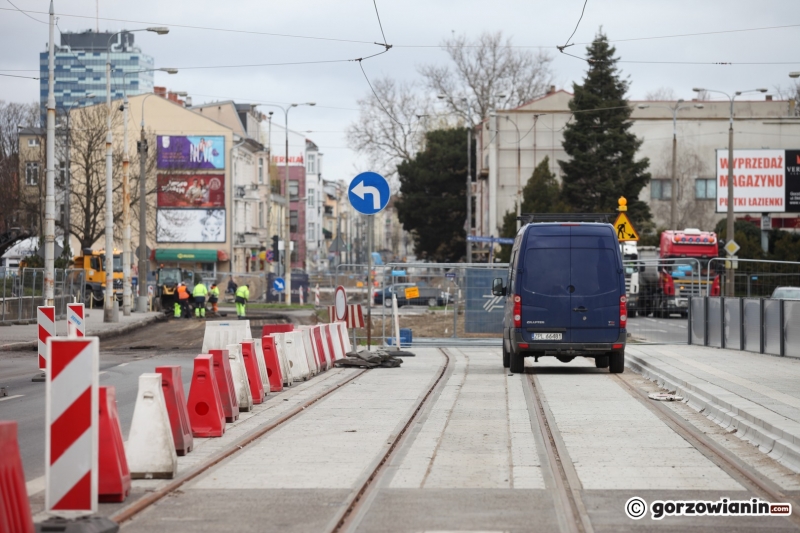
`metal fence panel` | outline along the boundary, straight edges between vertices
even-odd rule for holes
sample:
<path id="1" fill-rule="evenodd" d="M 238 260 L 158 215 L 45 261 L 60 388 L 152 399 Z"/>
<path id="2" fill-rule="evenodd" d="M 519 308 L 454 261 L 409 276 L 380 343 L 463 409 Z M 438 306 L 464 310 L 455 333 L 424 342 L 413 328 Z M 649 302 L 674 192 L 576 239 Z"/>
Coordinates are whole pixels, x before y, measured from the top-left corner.
<path id="1" fill-rule="evenodd" d="M 722 347 L 722 326 L 721 322 L 722 302 L 719 297 L 708 297 L 706 306 L 708 306 L 707 318 L 708 322 L 706 326 L 708 330 L 708 346 L 717 347 Z"/>
<path id="2" fill-rule="evenodd" d="M 784 300 L 784 323 L 785 355 L 795 357 L 800 357 L 800 301 Z"/>
<path id="3" fill-rule="evenodd" d="M 780 300 L 774 300 L 768 299 L 764 301 L 764 353 L 775 355 L 780 355 L 781 330 L 780 311 Z"/>
<path id="4" fill-rule="evenodd" d="M 725 347 L 732 349 L 740 349 L 741 343 L 742 318 L 741 313 L 741 298 L 724 298 L 724 331 Z"/>
<path id="5" fill-rule="evenodd" d="M 20 270 L 14 269 L 0 269 L 0 323 L 35 321 L 37 316 L 36 308 L 44 304 L 43 282 L 44 278 L 44 269 L 24 268 Z M 74 302 L 79 303 L 83 301 L 84 271 L 80 269 L 54 269 L 54 302 L 57 318 L 63 318 L 66 314 L 66 304 Z"/>
<path id="6" fill-rule="evenodd" d="M 508 269 L 478 269 L 466 268 L 464 274 L 465 306 L 465 333 L 502 333 L 502 325 L 506 296 L 494 296 L 491 291 L 492 279 L 502 277 L 504 285 L 508 285 L 507 275 Z"/>
<path id="7" fill-rule="evenodd" d="M 705 298 L 691 298 L 691 333 L 692 344 L 699 345 L 704 345 L 705 341 Z"/>
<path id="8" fill-rule="evenodd" d="M 761 335 L 762 331 L 761 324 L 761 308 L 760 299 L 754 298 L 746 298 L 744 302 L 744 350 L 755 352 L 760 352 L 761 348 Z"/>

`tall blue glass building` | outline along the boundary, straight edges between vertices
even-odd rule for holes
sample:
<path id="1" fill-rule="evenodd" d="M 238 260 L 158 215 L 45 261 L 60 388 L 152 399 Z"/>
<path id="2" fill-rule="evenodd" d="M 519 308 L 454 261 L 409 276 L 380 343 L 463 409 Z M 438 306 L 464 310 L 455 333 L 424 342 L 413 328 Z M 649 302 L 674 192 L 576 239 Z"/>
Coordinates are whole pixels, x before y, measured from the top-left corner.
<path id="1" fill-rule="evenodd" d="M 61 33 L 61 44 L 55 48 L 55 85 L 54 89 L 57 115 L 61 115 L 71 108 L 105 102 L 106 94 L 106 79 L 105 74 L 106 52 L 112 33 L 101 33 L 88 31 L 80 33 Z M 113 99 L 121 99 L 125 90 L 129 96 L 152 91 L 154 83 L 153 69 L 154 61 L 152 57 L 142 53 L 134 43 L 134 33 L 123 32 L 113 37 L 110 49 L 110 58 L 112 67 L 111 86 Z M 46 124 L 46 113 L 48 90 L 48 51 L 40 53 L 40 108 L 42 119 L 42 124 Z M 94 99 L 86 99 L 88 93 L 94 93 Z M 151 70 L 147 72 L 132 73 L 143 70 Z"/>

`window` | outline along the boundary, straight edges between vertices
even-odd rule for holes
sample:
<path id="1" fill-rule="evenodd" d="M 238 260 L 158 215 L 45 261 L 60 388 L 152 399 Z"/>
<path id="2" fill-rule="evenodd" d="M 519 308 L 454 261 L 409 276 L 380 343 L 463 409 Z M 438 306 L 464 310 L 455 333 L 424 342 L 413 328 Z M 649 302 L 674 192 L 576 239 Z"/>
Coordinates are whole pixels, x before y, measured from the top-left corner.
<path id="1" fill-rule="evenodd" d="M 651 184 L 650 195 L 651 199 L 662 200 L 667 200 L 671 199 L 671 180 L 661 179 L 655 179 L 651 180 Z"/>
<path id="2" fill-rule="evenodd" d="M 39 162 L 27 162 L 25 167 L 26 185 L 31 186 L 37 186 L 39 181 Z"/>
<path id="3" fill-rule="evenodd" d="M 299 182 L 296 180 L 289 180 L 289 189 L 290 201 L 297 201 L 299 198 Z"/>
<path id="4" fill-rule="evenodd" d="M 308 206 L 313 208 L 315 204 L 315 191 L 313 188 L 309 188 L 311 189 L 308 189 L 307 197 L 308 201 Z"/>
<path id="5" fill-rule="evenodd" d="M 66 183 L 66 176 L 67 172 L 66 163 L 65 161 L 61 161 L 59 164 L 59 180 L 58 185 L 63 187 Z"/>
<path id="6" fill-rule="evenodd" d="M 297 241 L 291 241 L 291 249 L 290 262 L 296 263 L 298 260 L 299 255 L 298 254 L 298 248 Z"/>
<path id="7" fill-rule="evenodd" d="M 695 195 L 696 199 L 708 199 L 715 200 L 717 192 L 716 189 L 717 184 L 715 178 L 709 179 L 698 178 L 695 182 Z"/>
<path id="8" fill-rule="evenodd" d="M 263 202 L 259 202 L 258 207 L 258 227 L 263 229 L 264 225 L 264 204 Z"/>
<path id="9" fill-rule="evenodd" d="M 307 230 L 307 239 L 308 241 L 312 241 L 316 240 L 315 223 L 309 223 Z"/>
<path id="10" fill-rule="evenodd" d="M 264 181 L 264 160 L 263 158 L 259 158 L 258 163 L 258 183 L 263 185 Z"/>
<path id="11" fill-rule="evenodd" d="M 290 210 L 290 233 L 296 233 L 298 230 L 298 211 L 296 210 Z"/>
<path id="12" fill-rule="evenodd" d="M 33 147 L 41 145 L 40 144 L 40 140 L 37 138 L 29 138 L 27 143 L 29 147 Z"/>
<path id="13" fill-rule="evenodd" d="M 316 174 L 316 154 L 310 152 L 307 156 L 307 168 L 306 170 L 308 174 Z"/>

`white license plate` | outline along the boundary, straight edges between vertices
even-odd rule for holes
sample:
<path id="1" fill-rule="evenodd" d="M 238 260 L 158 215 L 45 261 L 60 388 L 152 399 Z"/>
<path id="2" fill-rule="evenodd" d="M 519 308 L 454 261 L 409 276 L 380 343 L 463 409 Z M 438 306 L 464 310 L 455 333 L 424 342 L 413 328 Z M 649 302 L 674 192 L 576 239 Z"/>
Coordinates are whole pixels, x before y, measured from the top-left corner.
<path id="1" fill-rule="evenodd" d="M 533 333 L 533 340 L 562 340 L 562 333 Z"/>

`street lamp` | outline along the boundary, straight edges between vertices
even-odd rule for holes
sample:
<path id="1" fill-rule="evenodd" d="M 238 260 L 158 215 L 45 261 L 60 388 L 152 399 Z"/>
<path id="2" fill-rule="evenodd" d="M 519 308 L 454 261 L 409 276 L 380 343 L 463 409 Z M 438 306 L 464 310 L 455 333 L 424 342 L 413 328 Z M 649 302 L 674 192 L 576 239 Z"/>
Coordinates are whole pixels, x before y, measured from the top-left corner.
<path id="1" fill-rule="evenodd" d="M 794 71 L 789 73 L 789 77 L 793 78 L 797 78 L 800 77 L 800 71 Z"/>
<path id="2" fill-rule="evenodd" d="M 727 212 L 726 229 L 727 241 L 730 242 L 734 240 L 734 169 L 733 142 L 734 134 L 733 130 L 734 110 L 734 101 L 737 96 L 747 93 L 759 92 L 764 93 L 768 92 L 766 88 L 761 88 L 743 91 L 737 91 L 732 95 L 722 91 L 702 88 L 692 88 L 696 92 L 710 92 L 722 94 L 730 100 L 729 133 L 728 162 L 727 199 Z M 725 284 L 725 296 L 734 297 L 734 278 L 732 269 L 727 269 Z"/>
<path id="3" fill-rule="evenodd" d="M 123 316 L 129 316 L 131 312 L 132 302 L 131 274 L 130 267 L 132 262 L 131 253 L 130 195 L 129 180 L 129 153 L 128 130 L 128 113 L 129 103 L 127 97 L 126 82 L 125 78 L 129 75 L 158 71 L 166 72 L 170 74 L 176 74 L 179 69 L 171 68 L 160 68 L 156 69 L 147 69 L 122 73 L 123 81 L 123 146 L 124 150 L 123 161 L 123 252 L 122 260 L 123 266 Z M 142 281 L 140 273 L 139 278 L 140 285 Z"/>
<path id="4" fill-rule="evenodd" d="M 65 180 L 64 187 L 65 191 L 64 212 L 64 242 L 65 248 L 69 248 L 69 243 L 71 232 L 71 213 L 70 215 L 71 203 L 70 199 L 71 191 L 71 125 L 70 127 L 71 112 L 74 106 L 82 100 L 78 99 L 66 108 L 66 145 L 65 149 L 66 153 L 65 160 Z M 91 92 L 84 96 L 83 100 L 92 100 L 96 95 Z"/>
<path id="5" fill-rule="evenodd" d="M 284 258 L 285 303 L 291 306 L 291 247 L 290 224 L 290 204 L 289 181 L 289 168 L 288 163 L 289 159 L 288 144 L 288 114 L 291 109 L 300 105 L 315 106 L 316 102 L 307 102 L 305 103 L 293 103 L 286 107 L 274 104 L 261 104 L 270 107 L 275 107 L 280 109 L 284 112 L 285 118 L 285 135 L 284 194 L 286 198 L 287 206 L 284 219 Z"/>
<path id="6" fill-rule="evenodd" d="M 105 264 L 106 282 L 104 300 L 104 322 L 114 322 L 113 309 L 115 297 L 113 283 L 113 197 L 112 192 L 113 186 L 112 173 L 113 169 L 112 150 L 113 136 L 111 126 L 111 117 L 112 113 L 111 102 L 111 71 L 110 50 L 113 40 L 117 35 L 141 31 L 149 31 L 161 35 L 169 33 L 169 27 L 155 26 L 142 29 L 132 30 L 122 30 L 111 35 L 108 40 L 106 52 L 106 94 L 107 116 L 106 124 L 107 128 L 106 139 L 106 194 L 105 207 L 106 211 L 105 222 Z"/>
<path id="7" fill-rule="evenodd" d="M 652 106 L 648 104 L 640 104 L 636 107 L 640 109 L 645 109 L 651 107 L 667 109 L 672 112 L 673 120 L 672 160 L 671 170 L 670 221 L 670 227 L 673 231 L 677 231 L 677 199 L 678 193 L 677 188 L 676 165 L 677 143 L 677 114 L 679 110 L 693 107 L 699 109 L 704 108 L 703 104 L 681 105 L 685 100 L 679 99 L 674 106 L 662 106 L 658 105 Z"/>

